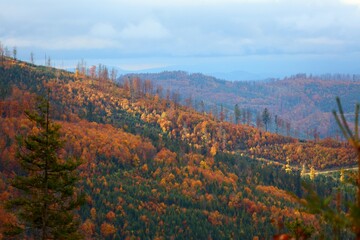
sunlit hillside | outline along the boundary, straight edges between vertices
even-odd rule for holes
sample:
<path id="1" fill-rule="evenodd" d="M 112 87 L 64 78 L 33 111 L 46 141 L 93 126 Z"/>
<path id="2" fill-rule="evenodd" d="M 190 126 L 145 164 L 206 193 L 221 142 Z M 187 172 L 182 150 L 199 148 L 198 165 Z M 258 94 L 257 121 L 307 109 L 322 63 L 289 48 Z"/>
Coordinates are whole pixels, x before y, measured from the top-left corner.
<path id="1" fill-rule="evenodd" d="M 191 74 L 181 71 L 173 71 L 154 74 L 130 74 L 120 77 L 120 83 L 129 78 L 138 77 L 143 80 L 150 79 L 154 84 L 162 87 L 164 97 L 167 90 L 178 94 L 182 104 L 191 105 L 199 111 L 211 112 L 217 116 L 223 111 L 227 121 L 235 122 L 234 109 L 236 104 L 240 110 L 239 122 L 251 124 L 260 128 L 264 128 L 258 120 L 263 112 L 266 107 L 272 116 L 269 126 L 269 130 L 285 135 L 290 135 L 298 138 L 313 139 L 330 137 L 340 138 L 341 134 L 332 113 L 336 105 L 335 97 L 341 97 L 347 117 L 353 121 L 354 105 L 360 101 L 360 76 L 347 74 L 327 74 L 316 76 L 303 74 L 299 74 L 282 79 L 272 79 L 253 81 L 225 81 L 201 74 Z"/>

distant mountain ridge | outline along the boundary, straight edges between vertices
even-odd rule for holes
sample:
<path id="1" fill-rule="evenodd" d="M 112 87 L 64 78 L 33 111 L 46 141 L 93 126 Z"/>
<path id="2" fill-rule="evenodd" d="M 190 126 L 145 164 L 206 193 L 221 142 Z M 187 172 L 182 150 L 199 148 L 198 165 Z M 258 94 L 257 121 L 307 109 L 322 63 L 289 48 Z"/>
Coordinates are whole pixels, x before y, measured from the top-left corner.
<path id="1" fill-rule="evenodd" d="M 243 71 L 233 71 L 231 72 L 212 72 L 208 75 L 211 75 L 217 78 L 218 78 L 230 81 L 241 81 L 258 80 L 262 80 L 268 78 L 262 74 L 257 74 L 249 72 Z"/>
<path id="2" fill-rule="evenodd" d="M 199 73 L 194 73 L 190 74 L 183 71 L 167 71 L 159 73 L 131 74 L 123 75 L 119 80 L 131 77 L 138 77 L 143 80 L 147 79 L 152 81 L 156 85 L 161 85 L 164 90 L 175 91 L 179 93 L 183 100 L 190 98 L 194 101 L 204 101 L 208 108 L 206 109 L 219 112 L 221 105 L 228 110 L 230 116 L 236 103 L 244 112 L 248 109 L 253 112 L 252 117 L 252 122 L 256 123 L 256 115 L 261 113 L 267 107 L 275 120 L 275 115 L 289 122 L 292 128 L 293 136 L 299 137 L 312 138 L 315 133 L 321 137 L 335 137 L 338 133 L 337 126 L 332 115 L 332 111 L 336 105 L 335 100 L 336 96 L 340 97 L 344 105 L 345 112 L 351 117 L 351 113 L 353 113 L 356 102 L 360 102 L 360 79 L 358 75 L 334 75 L 308 76 L 304 74 L 300 74 L 282 79 L 270 79 L 258 81 L 228 81 L 219 79 Z M 275 123 L 273 122 L 271 129 L 275 131 Z"/>

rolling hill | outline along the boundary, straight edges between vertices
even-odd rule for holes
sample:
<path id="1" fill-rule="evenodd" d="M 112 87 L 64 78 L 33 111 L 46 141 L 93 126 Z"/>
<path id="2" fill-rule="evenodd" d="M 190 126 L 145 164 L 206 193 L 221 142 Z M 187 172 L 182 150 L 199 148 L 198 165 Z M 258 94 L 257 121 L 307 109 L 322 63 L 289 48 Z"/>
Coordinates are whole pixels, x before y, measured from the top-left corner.
<path id="1" fill-rule="evenodd" d="M 329 226 L 314 215 L 305 212 L 295 198 L 305 195 L 301 185 L 302 180 L 314 185 L 321 196 L 332 195 L 336 190 L 340 180 L 321 176 L 312 179 L 300 176 L 299 167 L 303 165 L 307 168 L 325 169 L 354 165 L 356 161 L 355 154 L 347 144 L 328 139 L 320 141 L 304 141 L 260 130 L 250 126 L 221 121 L 213 115 L 194 110 L 153 92 L 150 84 L 137 78 L 128 78 L 127 84 L 120 85 L 110 81 L 104 69 L 98 69 L 96 76 L 90 77 L 53 68 L 38 66 L 6 58 L 0 62 L 0 197 L 2 203 L 18 192 L 8 184 L 13 175 L 21 174 L 21 169 L 16 159 L 17 143 L 16 138 L 18 134 L 25 135 L 38 129 L 24 116 L 24 110 L 34 110 L 36 95 L 44 95 L 50 88 L 51 118 L 61 126 L 62 138 L 67 142 L 60 154 L 64 156 L 77 156 L 85 162 L 78 169 L 80 180 L 78 188 L 87 194 L 86 202 L 78 211 L 78 217 L 82 221 L 81 230 L 86 239 L 250 239 L 256 236 L 267 239 L 278 233 L 291 231 L 284 223 L 299 220 L 305 224 L 314 227 L 313 236 L 330 236 Z M 15 221 L 12 213 L 6 213 L 0 203 L 0 232 L 7 221 Z M 235 84 L 211 79 L 213 86 Z M 210 83 L 205 79 L 196 83 L 207 87 Z M 347 198 L 351 199 L 351 193 L 345 193 Z M 169 83 L 164 83 L 164 90 Z"/>

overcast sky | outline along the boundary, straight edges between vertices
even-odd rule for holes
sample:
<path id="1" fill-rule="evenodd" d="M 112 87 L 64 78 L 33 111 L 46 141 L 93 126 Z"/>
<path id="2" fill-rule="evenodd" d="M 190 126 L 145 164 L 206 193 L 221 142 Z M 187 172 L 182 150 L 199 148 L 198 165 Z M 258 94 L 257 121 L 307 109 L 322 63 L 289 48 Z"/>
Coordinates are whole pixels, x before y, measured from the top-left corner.
<path id="1" fill-rule="evenodd" d="M 41 58 L 46 53 L 54 59 L 121 59 L 117 65 L 125 69 L 134 70 L 144 68 L 174 66 L 187 66 L 192 71 L 202 71 L 207 65 L 215 71 L 247 71 L 255 73 L 278 72 L 287 67 L 289 73 L 308 71 L 329 72 L 333 71 L 359 73 L 360 67 L 360 0 L 125 0 L 104 0 L 100 1 L 84 0 L 46 0 L 0 0 L 0 41 L 10 48 L 16 45 L 20 57 L 27 60 L 32 50 L 37 58 Z"/>

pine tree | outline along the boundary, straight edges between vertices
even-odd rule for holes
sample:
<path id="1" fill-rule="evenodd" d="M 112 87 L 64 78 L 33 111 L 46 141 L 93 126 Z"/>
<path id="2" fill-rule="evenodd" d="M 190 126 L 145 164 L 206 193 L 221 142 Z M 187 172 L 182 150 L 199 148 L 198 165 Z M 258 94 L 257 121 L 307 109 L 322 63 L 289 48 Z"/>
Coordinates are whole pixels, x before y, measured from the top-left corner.
<path id="1" fill-rule="evenodd" d="M 15 196 L 6 203 L 6 208 L 17 215 L 19 221 L 17 226 L 8 226 L 7 235 L 16 235 L 23 234 L 28 237 L 35 239 L 77 239 L 82 238 L 77 229 L 80 223 L 75 216 L 74 210 L 81 205 L 84 199 L 83 195 L 77 193 L 76 185 L 78 180 L 76 169 L 81 163 L 79 159 L 60 159 L 58 154 L 64 143 L 60 137 L 60 125 L 51 122 L 49 115 L 49 101 L 43 98 L 39 99 L 37 110 L 33 112 L 26 112 L 27 117 L 36 124 L 39 131 L 26 137 L 19 137 L 19 150 L 17 156 L 23 172 L 14 178 L 11 185 L 17 189 L 19 194 Z"/>
<path id="2" fill-rule="evenodd" d="M 346 139 L 354 148 L 357 154 L 358 172 L 355 176 L 353 180 L 354 184 L 357 189 L 356 204 L 350 204 L 349 214 L 348 215 L 351 222 L 351 228 L 354 232 L 356 236 L 356 239 L 360 239 L 360 141 L 359 126 L 359 122 L 360 104 L 356 104 L 355 109 L 355 113 L 354 130 L 351 130 L 345 116 L 341 102 L 338 96 L 336 99 L 339 111 L 338 114 L 334 109 L 333 113 L 336 120 L 343 134 Z"/>
<path id="3" fill-rule="evenodd" d="M 240 120 L 241 113 L 239 107 L 237 103 L 234 108 L 235 122 L 235 124 L 239 124 Z"/>
<path id="4" fill-rule="evenodd" d="M 268 129 L 268 125 L 270 124 L 271 120 L 271 116 L 269 110 L 266 108 L 265 108 L 262 114 L 262 120 L 265 126 L 265 131 L 269 130 Z"/>

